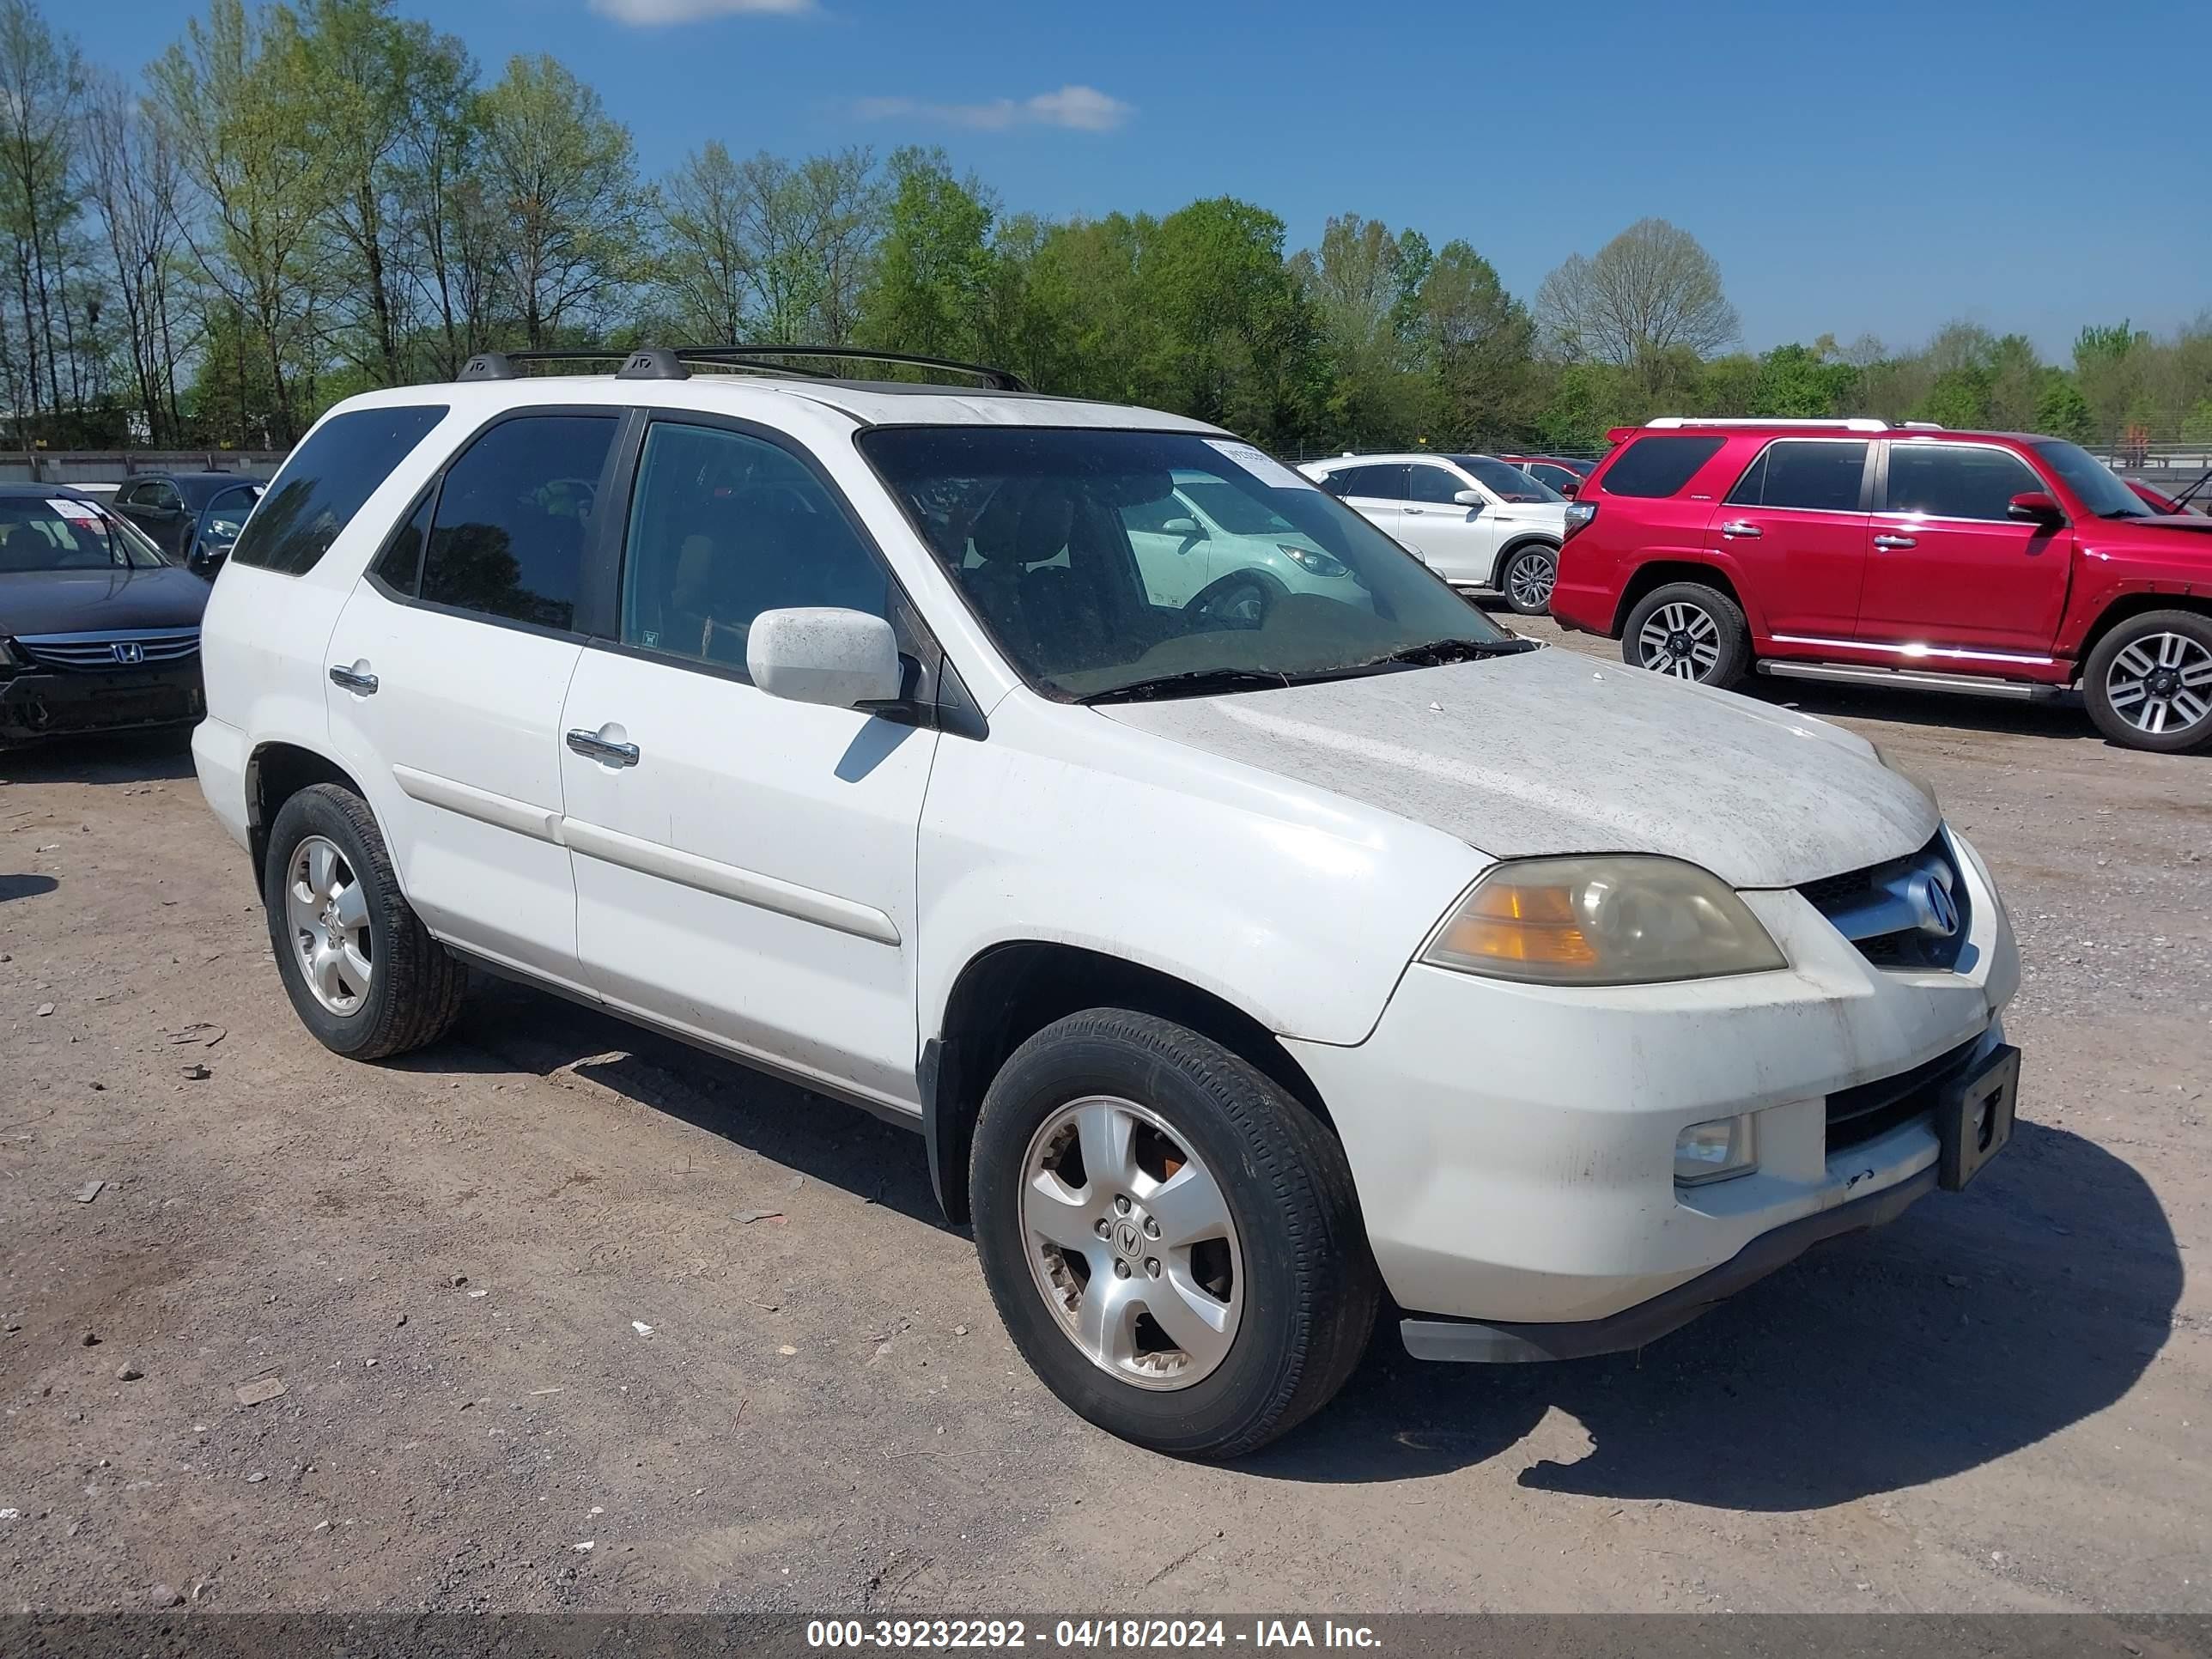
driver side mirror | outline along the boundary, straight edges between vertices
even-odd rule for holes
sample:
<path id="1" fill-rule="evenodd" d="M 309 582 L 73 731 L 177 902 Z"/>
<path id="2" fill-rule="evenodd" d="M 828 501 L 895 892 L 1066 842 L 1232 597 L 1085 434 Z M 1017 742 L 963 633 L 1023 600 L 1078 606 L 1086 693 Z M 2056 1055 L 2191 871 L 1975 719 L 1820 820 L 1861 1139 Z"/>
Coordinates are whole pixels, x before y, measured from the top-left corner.
<path id="1" fill-rule="evenodd" d="M 755 684 L 764 693 L 781 699 L 829 707 L 866 709 L 871 705 L 896 703 L 902 695 L 904 676 L 893 628 L 885 619 L 844 608 L 789 608 L 764 611 L 754 619 L 747 634 L 746 667 Z"/>
<path id="2" fill-rule="evenodd" d="M 1554 487 L 1558 493 L 1569 499 L 1574 498 L 1579 494 L 1580 483 L 1577 480 L 1566 480 Z"/>
<path id="3" fill-rule="evenodd" d="M 1164 532 L 1182 538 L 1193 539 L 1205 539 L 1205 532 L 1195 520 L 1188 516 L 1179 516 L 1164 520 L 1161 527 Z"/>
<path id="4" fill-rule="evenodd" d="M 2047 525 L 2060 523 L 2063 518 L 2063 511 L 2055 498 L 2046 491 L 2033 490 L 2014 495 L 2008 501 L 2007 511 L 2008 517 L 2014 520 Z"/>
<path id="5" fill-rule="evenodd" d="M 1486 498 L 1478 491 L 1472 489 L 1464 489 L 1455 492 L 1452 498 L 1455 504 L 1469 507 L 1480 512 L 1486 504 Z"/>

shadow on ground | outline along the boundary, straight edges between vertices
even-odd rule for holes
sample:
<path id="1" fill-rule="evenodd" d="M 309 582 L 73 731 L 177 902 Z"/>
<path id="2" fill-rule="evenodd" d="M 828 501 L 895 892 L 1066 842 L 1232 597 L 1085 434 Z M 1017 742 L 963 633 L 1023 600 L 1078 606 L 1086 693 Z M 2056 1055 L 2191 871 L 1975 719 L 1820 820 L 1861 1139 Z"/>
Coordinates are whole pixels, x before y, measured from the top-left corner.
<path id="1" fill-rule="evenodd" d="M 2133 1168 L 2080 1135 L 2022 1121 L 2013 1145 L 1964 1194 L 1934 1194 L 1888 1228 L 1829 1243 L 1643 1352 L 1547 1366 L 1459 1367 L 1410 1361 L 1386 1322 L 1364 1366 L 1334 1407 L 1243 1466 L 1257 1477 L 1301 1482 L 1377 1482 L 1425 1477 L 1508 1453 L 1555 1406 L 1579 1421 L 1594 1444 L 1579 1462 L 1535 1464 L 1519 1477 L 1528 1488 L 1770 1511 L 1816 1509 L 1954 1474 L 2030 1445 L 2113 1403 L 2132 1386 L 2166 1339 L 2183 1284 L 2182 1262 L 2162 1207 Z M 858 1110 L 551 997 L 492 981 L 478 986 L 455 1038 L 403 1063 L 428 1071 L 552 1071 L 559 1066 L 924 1225 L 942 1228 L 917 1137 Z"/>
<path id="2" fill-rule="evenodd" d="M 1408 1361 L 1386 1332 L 1337 1407 L 1314 1427 L 1253 1459 L 1253 1472 L 1302 1481 L 1369 1481 L 1429 1475 L 1504 1453 L 1554 1406 L 1579 1421 L 1593 1442 L 1589 1455 L 1571 1463 L 1537 1462 L 1519 1477 L 1523 1487 L 1622 1498 L 1668 1498 L 1722 1508 L 1769 1511 L 1817 1509 L 1955 1474 L 2033 1444 L 2113 1403 L 2134 1384 L 2167 1338 L 2183 1283 L 2182 1261 L 2162 1208 L 2133 1168 L 2081 1136 L 2024 1121 L 2011 1148 L 1963 1194 L 1933 1194 L 1888 1228 L 1829 1243 L 1643 1352 L 1546 1366 L 1448 1368 Z"/>
<path id="3" fill-rule="evenodd" d="M 44 741 L 20 749 L 0 751 L 0 779 L 19 783 L 65 782 L 98 784 L 183 780 L 196 776 L 187 728 L 111 736 L 91 734 Z"/>

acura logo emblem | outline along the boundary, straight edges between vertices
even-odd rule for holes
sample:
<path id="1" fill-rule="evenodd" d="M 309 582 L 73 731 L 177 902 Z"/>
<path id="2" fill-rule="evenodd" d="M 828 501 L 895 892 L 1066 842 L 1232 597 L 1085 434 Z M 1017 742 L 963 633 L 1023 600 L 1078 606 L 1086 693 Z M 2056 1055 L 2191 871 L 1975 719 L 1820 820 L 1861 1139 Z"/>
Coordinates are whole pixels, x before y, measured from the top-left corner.
<path id="1" fill-rule="evenodd" d="M 1923 876 L 1917 884 L 1921 930 L 1937 937 L 1948 938 L 1957 933 L 1960 923 L 1960 915 L 1956 901 L 1947 885 L 1935 876 Z"/>
<path id="2" fill-rule="evenodd" d="M 126 665 L 137 665 L 143 663 L 144 657 L 143 643 L 136 641 L 115 641 L 112 647 L 117 663 Z"/>

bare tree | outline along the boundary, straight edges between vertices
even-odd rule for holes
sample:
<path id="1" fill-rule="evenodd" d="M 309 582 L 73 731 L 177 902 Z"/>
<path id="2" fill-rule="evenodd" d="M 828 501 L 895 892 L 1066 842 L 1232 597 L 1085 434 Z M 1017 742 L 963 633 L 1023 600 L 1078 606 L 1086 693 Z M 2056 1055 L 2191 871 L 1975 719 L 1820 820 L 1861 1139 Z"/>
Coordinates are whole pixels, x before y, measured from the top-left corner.
<path id="1" fill-rule="evenodd" d="M 177 442 L 181 427 L 176 384 L 180 345 L 172 328 L 172 292 L 181 240 L 177 215 L 181 184 L 177 160 L 167 135 L 126 83 L 112 75 L 94 82 L 85 108 L 80 150 L 87 198 L 97 214 L 112 268 L 113 291 L 122 306 L 137 404 L 144 418 L 149 442 Z"/>
<path id="2" fill-rule="evenodd" d="M 76 118 L 84 87 L 83 69 L 74 42 L 57 37 L 30 0 L 0 0 L 0 216 L 11 236 L 30 404 L 56 410 L 82 404 L 82 392 L 70 294 L 71 252 L 65 246 L 69 225 L 78 210 L 70 166 Z M 61 374 L 65 362 L 70 377 L 65 398 Z"/>
<path id="3" fill-rule="evenodd" d="M 1594 359 L 1630 368 L 1650 387 L 1664 377 L 1671 357 L 1686 352 L 1702 356 L 1733 342 L 1738 335 L 1738 316 L 1724 295 L 1718 264 L 1692 235 L 1661 219 L 1648 218 L 1633 224 L 1591 257 L 1575 254 L 1546 277 L 1538 292 L 1535 312 L 1549 343 L 1569 360 Z"/>

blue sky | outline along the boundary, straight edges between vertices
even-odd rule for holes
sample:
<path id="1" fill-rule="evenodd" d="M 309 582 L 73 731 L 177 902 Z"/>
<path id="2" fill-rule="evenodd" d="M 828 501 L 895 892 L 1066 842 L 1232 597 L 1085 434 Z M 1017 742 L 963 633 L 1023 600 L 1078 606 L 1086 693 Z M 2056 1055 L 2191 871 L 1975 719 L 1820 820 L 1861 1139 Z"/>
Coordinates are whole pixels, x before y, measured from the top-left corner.
<path id="1" fill-rule="evenodd" d="M 1558 261 L 1651 214 L 1691 229 L 1718 258 L 1750 347 L 1868 331 L 1906 345 L 1961 315 L 2061 355 L 2081 323 L 2128 319 L 2163 333 L 2212 306 L 2212 204 L 2203 179 L 2208 100 L 2184 7 L 2104 3 L 1700 4 L 1686 0 L 1514 6 L 1125 0 L 1078 5 L 1044 0 L 400 0 L 400 9 L 464 37 L 492 76 L 512 52 L 550 51 L 597 87 L 656 173 L 706 140 L 793 155 L 851 143 L 939 143 L 1016 209 L 1056 216 L 1173 208 L 1198 196 L 1233 192 L 1278 212 L 1296 248 L 1347 210 L 1474 244 L 1524 298 Z M 181 26 L 176 0 L 83 0 L 49 12 L 97 58 L 131 70 Z"/>

